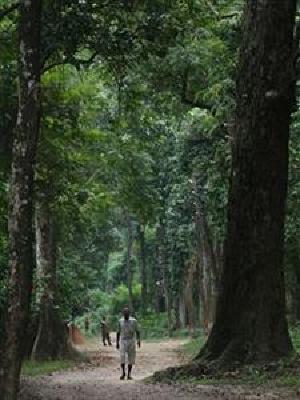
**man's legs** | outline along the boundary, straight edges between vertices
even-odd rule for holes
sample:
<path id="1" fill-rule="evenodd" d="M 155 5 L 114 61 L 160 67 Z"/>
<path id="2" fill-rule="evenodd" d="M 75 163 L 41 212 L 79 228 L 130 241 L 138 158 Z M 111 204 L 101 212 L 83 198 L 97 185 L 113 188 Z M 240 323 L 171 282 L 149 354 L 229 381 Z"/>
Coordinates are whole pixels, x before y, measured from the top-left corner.
<path id="1" fill-rule="evenodd" d="M 121 380 L 124 380 L 126 375 L 125 370 L 126 355 L 126 351 L 124 345 L 124 344 L 121 340 L 120 353 L 120 362 L 121 366 L 122 374 L 120 377 Z"/>
<path id="2" fill-rule="evenodd" d="M 130 380 L 132 379 L 132 370 L 134 363 L 135 365 L 136 355 L 136 347 L 135 342 L 133 339 L 128 347 L 128 373 L 127 377 L 129 381 Z"/>
<path id="3" fill-rule="evenodd" d="M 127 378 L 128 380 L 132 380 L 131 371 L 132 373 L 132 364 L 128 364 L 128 374 Z"/>
<path id="4" fill-rule="evenodd" d="M 125 364 L 121 364 L 122 374 L 120 378 L 122 380 L 124 380 L 126 375 L 125 370 Z"/>

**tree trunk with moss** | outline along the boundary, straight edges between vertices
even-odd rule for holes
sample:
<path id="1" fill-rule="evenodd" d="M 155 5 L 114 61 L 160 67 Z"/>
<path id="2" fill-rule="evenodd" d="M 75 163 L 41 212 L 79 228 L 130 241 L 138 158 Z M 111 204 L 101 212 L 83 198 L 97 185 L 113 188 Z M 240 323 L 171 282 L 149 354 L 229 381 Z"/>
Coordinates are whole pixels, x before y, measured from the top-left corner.
<path id="1" fill-rule="evenodd" d="M 17 123 L 13 138 L 12 153 L 12 166 L 9 221 L 10 265 L 11 269 L 9 287 L 10 291 L 9 298 L 7 325 L 7 339 L 5 357 L 5 373 L 3 399 L 8 400 L 16 400 L 19 388 L 19 382 L 23 353 L 23 349 L 29 316 L 32 281 L 32 268 L 34 263 L 32 251 L 33 245 L 32 218 L 33 212 L 33 183 L 35 167 L 36 147 L 40 123 L 40 50 L 41 0 L 21 0 L 20 5 L 19 34 L 19 49 L 20 53 L 19 70 L 19 105 Z"/>
<path id="2" fill-rule="evenodd" d="M 295 89 L 294 58 L 294 34 L 296 7 L 296 0 L 275 1 L 271 0 L 248 0 L 245 5 L 243 28 L 243 36 L 239 65 L 237 89 L 236 133 L 233 148 L 233 161 L 228 216 L 227 234 L 225 243 L 224 266 L 220 295 L 218 299 L 215 324 L 207 344 L 200 354 L 202 358 L 215 361 L 221 365 L 226 365 L 237 361 L 247 363 L 277 360 L 292 353 L 292 346 L 288 331 L 285 309 L 285 291 L 283 267 L 284 221 L 287 189 L 289 132 Z"/>

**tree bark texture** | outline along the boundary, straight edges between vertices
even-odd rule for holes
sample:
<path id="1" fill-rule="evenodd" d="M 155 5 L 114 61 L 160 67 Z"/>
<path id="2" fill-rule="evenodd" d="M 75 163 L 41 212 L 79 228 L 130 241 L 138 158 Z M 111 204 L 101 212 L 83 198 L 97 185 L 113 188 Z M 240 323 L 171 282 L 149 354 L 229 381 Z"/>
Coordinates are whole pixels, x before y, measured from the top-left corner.
<path id="1" fill-rule="evenodd" d="M 37 300 L 39 307 L 39 321 L 37 333 L 32 352 L 32 359 L 40 361 L 61 359 L 70 356 L 72 348 L 68 338 L 68 332 L 63 322 L 60 317 L 57 305 L 57 287 L 56 270 L 57 252 L 54 217 L 52 210 L 46 198 L 37 203 L 36 208 L 36 253 L 37 275 L 38 286 L 37 295 Z"/>
<path id="2" fill-rule="evenodd" d="M 13 144 L 9 223 L 10 259 L 10 266 L 11 270 L 9 288 L 10 288 L 7 327 L 8 337 L 6 347 L 6 353 L 5 384 L 3 396 L 4 400 L 16 400 L 18 391 L 22 357 L 22 348 L 28 320 L 31 294 L 33 257 L 32 251 L 33 245 L 32 218 L 33 200 L 32 200 L 37 140 L 40 123 L 40 29 L 42 0 L 21 0 L 20 5 L 19 36 L 20 64 L 19 69 L 19 104 L 17 122 L 13 140 Z"/>
<path id="3" fill-rule="evenodd" d="M 220 294 L 217 305 L 215 325 L 207 344 L 200 356 L 226 365 L 235 361 L 245 363 L 275 360 L 287 355 L 292 351 L 285 313 L 285 295 L 283 269 L 284 218 L 287 187 L 289 130 L 295 87 L 294 62 L 294 33 L 296 6 L 296 0 L 279 1 L 275 0 L 248 0 L 245 5 L 242 44 L 240 56 L 237 86 L 236 141 L 233 148 L 233 159 L 231 185 L 229 199 L 227 234 L 225 243 L 224 268 Z"/>

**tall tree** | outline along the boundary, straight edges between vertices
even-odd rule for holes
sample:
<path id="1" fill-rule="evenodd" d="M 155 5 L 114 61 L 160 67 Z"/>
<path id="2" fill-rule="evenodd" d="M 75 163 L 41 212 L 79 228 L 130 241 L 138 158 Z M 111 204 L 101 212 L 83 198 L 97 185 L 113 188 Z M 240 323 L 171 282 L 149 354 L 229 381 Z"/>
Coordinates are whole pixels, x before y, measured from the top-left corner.
<path id="1" fill-rule="evenodd" d="M 282 261 L 283 255 L 285 206 L 287 189 L 289 129 L 295 90 L 294 61 L 294 31 L 296 8 L 296 0 L 288 0 L 281 2 L 270 0 L 248 0 L 245 5 L 243 27 L 243 37 L 240 55 L 237 88 L 236 134 L 234 139 L 232 175 L 229 201 L 227 235 L 225 244 L 224 267 L 221 292 L 218 300 L 215 325 L 207 344 L 200 354 L 210 360 L 216 360 L 223 364 L 238 361 L 243 363 L 275 360 L 287 355 L 292 351 L 285 314 L 285 297 Z"/>
<path id="2" fill-rule="evenodd" d="M 4 400 L 13 400 L 17 398 L 22 358 L 22 347 L 29 314 L 32 274 L 33 257 L 32 253 L 33 241 L 32 225 L 33 195 L 33 182 L 35 166 L 36 146 L 40 122 L 40 33 L 42 0 L 21 0 L 20 5 L 19 40 L 20 61 L 19 70 L 19 105 L 17 123 L 13 140 L 13 146 L 9 227 L 10 253 L 10 291 L 7 326 L 8 337 L 6 347 L 6 362 L 4 396 Z"/>

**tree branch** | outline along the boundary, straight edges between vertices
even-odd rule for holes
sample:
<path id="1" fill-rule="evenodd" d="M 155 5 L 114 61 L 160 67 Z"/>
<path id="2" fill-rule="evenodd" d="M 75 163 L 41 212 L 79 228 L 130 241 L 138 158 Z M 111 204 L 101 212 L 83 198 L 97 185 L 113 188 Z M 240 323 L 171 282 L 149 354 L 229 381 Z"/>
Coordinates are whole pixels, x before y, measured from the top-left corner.
<path id="1" fill-rule="evenodd" d="M 0 20 L 1 20 L 17 9 L 19 8 L 20 4 L 20 2 L 17 3 L 7 8 L 5 8 L 1 10 L 0 11 Z"/>
<path id="2" fill-rule="evenodd" d="M 230 19 L 232 18 L 241 16 L 241 13 L 239 12 L 233 12 L 233 13 L 225 15 L 219 15 L 219 19 L 222 20 L 226 19 Z"/>

